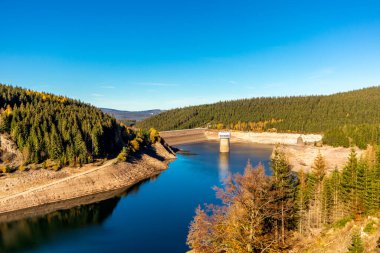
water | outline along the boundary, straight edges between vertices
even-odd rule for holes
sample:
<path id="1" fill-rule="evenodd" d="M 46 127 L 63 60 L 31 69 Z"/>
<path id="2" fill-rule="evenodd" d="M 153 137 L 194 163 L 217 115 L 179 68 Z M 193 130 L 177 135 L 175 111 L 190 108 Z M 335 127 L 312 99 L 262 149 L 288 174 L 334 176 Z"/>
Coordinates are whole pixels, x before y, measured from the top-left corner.
<path id="1" fill-rule="evenodd" d="M 268 162 L 272 147 L 267 145 L 258 145 L 242 143 L 235 143 L 231 145 L 231 153 L 219 155 L 218 142 L 205 142 L 196 144 L 179 145 L 180 149 L 188 151 L 178 155 L 177 159 L 170 164 L 169 168 L 156 178 L 147 181 L 131 189 L 122 197 L 117 197 L 97 203 L 59 211 L 44 216 L 25 219 L 0 225 L 0 252 L 56 252 L 140 252 L 144 253 L 161 252 L 187 252 L 186 239 L 189 225 L 194 215 L 194 211 L 197 206 L 206 203 L 219 203 L 212 188 L 215 184 L 220 187 L 222 179 L 231 173 L 242 172 L 248 160 L 255 166 L 261 161 L 268 170 Z"/>

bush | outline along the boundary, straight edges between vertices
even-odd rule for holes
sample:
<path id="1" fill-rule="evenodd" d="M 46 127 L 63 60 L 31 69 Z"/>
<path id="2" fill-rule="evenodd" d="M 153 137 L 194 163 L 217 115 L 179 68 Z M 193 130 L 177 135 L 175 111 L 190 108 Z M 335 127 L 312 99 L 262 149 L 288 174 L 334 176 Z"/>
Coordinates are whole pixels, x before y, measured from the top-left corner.
<path id="1" fill-rule="evenodd" d="M 10 173 L 12 171 L 11 167 L 10 167 L 7 165 L 0 165 L 0 172 L 5 173 Z"/>
<path id="2" fill-rule="evenodd" d="M 348 216 L 346 217 L 345 217 L 341 219 L 334 223 L 334 227 L 337 228 L 341 228 L 345 227 L 347 223 L 353 219 L 353 216 Z"/>
<path id="3" fill-rule="evenodd" d="M 54 171 L 57 171 L 61 169 L 61 166 L 58 164 L 54 165 L 50 168 Z"/>
<path id="4" fill-rule="evenodd" d="M 26 166 L 22 165 L 20 166 L 19 166 L 18 170 L 21 171 L 27 171 L 28 168 Z"/>
<path id="5" fill-rule="evenodd" d="M 368 234 L 372 234 L 376 231 L 376 227 L 373 225 L 376 224 L 372 221 L 368 223 L 365 227 L 363 231 Z"/>
<path id="6" fill-rule="evenodd" d="M 122 151 L 121 151 L 117 157 L 118 160 L 124 162 L 126 161 L 128 156 L 128 152 L 126 147 L 123 147 Z"/>
<path id="7" fill-rule="evenodd" d="M 137 138 L 133 140 L 130 142 L 131 147 L 133 152 L 135 152 L 139 151 L 140 147 L 140 144 Z"/>
<path id="8" fill-rule="evenodd" d="M 149 133 L 150 142 L 153 144 L 160 141 L 161 137 L 160 139 L 159 133 L 156 129 L 152 128 L 150 128 Z"/>

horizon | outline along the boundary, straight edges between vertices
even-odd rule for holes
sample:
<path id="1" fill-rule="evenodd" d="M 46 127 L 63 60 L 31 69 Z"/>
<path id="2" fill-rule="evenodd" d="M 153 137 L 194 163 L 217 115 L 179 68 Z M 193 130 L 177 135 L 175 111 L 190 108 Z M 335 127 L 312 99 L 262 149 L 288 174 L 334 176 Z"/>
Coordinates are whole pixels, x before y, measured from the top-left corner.
<path id="1" fill-rule="evenodd" d="M 83 1 L 68 1 L 61 3 L 39 0 L 32 3 L 4 0 L 0 4 L 3 13 L 1 26 L 3 38 L 0 42 L 0 83 L 66 96 L 98 107 L 129 111 L 139 111 L 155 109 L 164 110 L 231 100 L 264 97 L 326 95 L 380 85 L 380 13 L 380 3 L 371 0 L 346 2 L 340 0 L 333 3 L 326 1 L 313 2 L 275 1 L 262 2 L 241 0 L 237 4 L 226 1 L 196 1 L 184 3 L 168 0 L 159 3 L 149 0 L 138 2 L 113 0 L 104 5 L 101 1 L 92 1 L 90 5 Z"/>
<path id="2" fill-rule="evenodd" d="M 222 100 L 209 103 L 198 104 L 192 105 L 187 105 L 180 107 L 169 108 L 169 109 L 154 108 L 143 110 L 131 110 L 117 109 L 109 107 L 100 107 L 85 101 L 84 101 L 70 97 L 64 96 L 66 95 L 52 93 L 41 90 L 40 91 L 27 88 L 28 90 L 41 92 L 57 96 L 63 96 L 69 99 L 74 99 L 84 103 L 89 104 L 98 108 L 101 109 L 120 111 L 131 112 L 142 112 L 159 110 L 160 111 L 166 111 L 176 109 L 180 109 L 188 107 L 203 105 L 207 105 L 212 104 L 232 101 L 262 98 L 277 98 L 292 97 L 296 97 L 323 96 L 329 96 L 344 93 L 357 91 L 366 89 L 375 88 L 380 88 L 380 84 L 375 86 L 369 86 L 361 88 L 346 90 L 325 94 L 306 94 L 302 95 L 274 96 L 270 96 L 250 97 L 240 98 L 228 100 Z M 21 86 L 17 86 L 6 84 L 0 82 L 0 84 L 13 87 L 24 88 Z"/>

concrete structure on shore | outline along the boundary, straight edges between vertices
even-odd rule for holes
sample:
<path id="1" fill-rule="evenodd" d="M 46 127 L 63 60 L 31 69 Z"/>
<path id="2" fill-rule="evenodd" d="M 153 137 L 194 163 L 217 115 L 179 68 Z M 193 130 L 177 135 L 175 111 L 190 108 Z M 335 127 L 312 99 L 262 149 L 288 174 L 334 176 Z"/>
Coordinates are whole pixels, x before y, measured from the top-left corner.
<path id="1" fill-rule="evenodd" d="M 231 136 L 230 132 L 219 132 L 220 146 L 220 152 L 223 153 L 228 153 L 230 149 L 230 140 Z"/>

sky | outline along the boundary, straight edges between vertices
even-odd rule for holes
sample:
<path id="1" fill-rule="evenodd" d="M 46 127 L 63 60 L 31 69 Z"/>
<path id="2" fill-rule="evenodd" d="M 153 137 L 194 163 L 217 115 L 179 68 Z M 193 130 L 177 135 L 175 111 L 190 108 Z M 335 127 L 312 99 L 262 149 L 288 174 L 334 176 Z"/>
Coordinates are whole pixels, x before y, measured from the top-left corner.
<path id="1" fill-rule="evenodd" d="M 282 0 L 193 0 L 189 1 L 171 0 L 123 0 L 92 1 L 68 0 L 62 1 L 40 0 L 0 0 L 0 83 L 18 86 L 72 97 L 97 106 L 126 110 L 167 109 L 234 99 L 267 96 L 278 96 L 328 94 L 371 86 L 380 85 L 380 1 L 370 0 L 351 1 L 347 0 L 300 0 L 296 1 Z"/>

